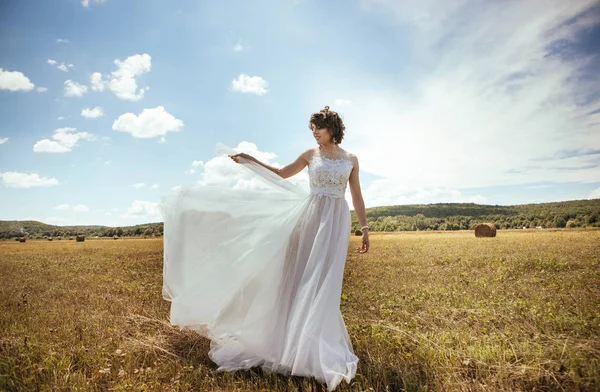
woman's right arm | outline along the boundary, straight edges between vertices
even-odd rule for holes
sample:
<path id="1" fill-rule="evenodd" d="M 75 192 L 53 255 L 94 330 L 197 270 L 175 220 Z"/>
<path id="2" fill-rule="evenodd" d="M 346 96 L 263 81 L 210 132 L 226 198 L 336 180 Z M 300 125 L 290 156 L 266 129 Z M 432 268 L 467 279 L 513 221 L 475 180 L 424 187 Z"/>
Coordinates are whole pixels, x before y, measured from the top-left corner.
<path id="1" fill-rule="evenodd" d="M 229 155 L 235 162 L 240 163 L 236 158 L 241 157 L 252 160 L 257 163 L 284 178 L 288 178 L 293 176 L 300 172 L 307 166 L 311 152 L 311 149 L 308 149 L 298 156 L 296 160 L 289 164 L 281 168 L 277 168 L 264 163 L 253 157 L 249 155 L 244 153 L 240 153 L 233 155 Z"/>

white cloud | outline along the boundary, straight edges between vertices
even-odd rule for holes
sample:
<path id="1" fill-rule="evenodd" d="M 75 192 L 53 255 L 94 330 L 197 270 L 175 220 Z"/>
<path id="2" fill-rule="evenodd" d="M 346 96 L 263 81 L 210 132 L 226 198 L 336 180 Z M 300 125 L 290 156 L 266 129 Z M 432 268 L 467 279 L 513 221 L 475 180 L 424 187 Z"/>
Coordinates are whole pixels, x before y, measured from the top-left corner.
<path id="1" fill-rule="evenodd" d="M 48 89 L 44 87 L 38 87 L 37 86 L 36 91 L 41 93 L 42 92 L 46 92 Z"/>
<path id="2" fill-rule="evenodd" d="M 600 140 L 597 136 L 600 122 L 600 74 L 592 72 L 595 59 L 587 55 L 564 51 L 591 25 L 600 21 L 584 14 L 593 2 L 575 0 L 567 3 L 556 0 L 490 2 L 429 0 L 424 2 L 383 0 L 373 1 L 362 0 L 363 9 L 378 15 L 404 37 L 402 50 L 406 55 L 408 80 L 404 89 L 393 88 L 387 91 L 362 91 L 342 113 L 351 127 L 344 141 L 347 149 L 358 156 L 362 170 L 382 176 L 366 190 L 365 201 L 378 200 L 382 203 L 429 200 L 470 200 L 461 193 L 468 188 L 530 183 L 542 181 L 598 181 L 600 169 L 597 155 L 583 154 L 585 148 L 600 150 Z M 556 155 L 565 150 L 583 152 L 567 156 Z"/>
<path id="3" fill-rule="evenodd" d="M 194 160 L 191 165 L 191 168 L 185 171 L 185 174 L 192 174 L 196 173 L 196 172 L 199 167 L 202 168 L 204 167 L 204 162 L 201 160 L 197 160 L 199 161 Z"/>
<path id="4" fill-rule="evenodd" d="M 20 90 L 24 91 L 28 91 L 32 90 L 35 86 L 22 72 L 14 71 L 7 71 L 1 68 L 0 69 L 0 90 L 18 91 Z"/>
<path id="5" fill-rule="evenodd" d="M 81 132 L 73 133 L 77 128 L 57 128 L 52 136 L 53 140 L 47 139 L 43 139 L 36 142 L 33 147 L 34 152 L 62 153 L 69 152 L 75 147 L 80 139 L 85 140 L 92 141 L 96 140 L 95 136 L 86 132 Z"/>
<path id="6" fill-rule="evenodd" d="M 39 152 L 60 153 L 71 152 L 71 149 L 66 147 L 55 141 L 52 141 L 48 139 L 43 139 L 37 142 L 36 142 L 33 148 L 33 152 Z"/>
<path id="7" fill-rule="evenodd" d="M 362 189 L 363 196 L 366 208 L 377 206 L 409 204 L 446 203 L 473 203 L 484 204 L 488 202 L 487 198 L 481 195 L 467 196 L 463 195 L 459 190 L 450 188 L 436 187 L 421 188 L 412 186 L 408 186 L 393 179 L 376 179 L 367 187 Z M 353 202 L 348 188 L 346 198 L 349 203 Z"/>
<path id="8" fill-rule="evenodd" d="M 63 39 L 59 38 L 56 41 L 56 43 L 69 43 L 71 42 L 67 39 Z"/>
<path id="9" fill-rule="evenodd" d="M 107 88 L 123 100 L 138 101 L 143 98 L 149 87 L 138 89 L 136 78 L 150 71 L 151 69 L 151 56 L 147 54 L 138 54 L 127 57 L 124 61 L 117 59 L 114 62 L 118 68 L 110 74 L 104 75 L 99 72 L 92 73 L 90 77 L 91 87 L 92 91 L 103 91 Z"/>
<path id="10" fill-rule="evenodd" d="M 0 138 L 0 145 L 1 145 L 7 142 L 10 139 L 7 137 L 3 138 Z"/>
<path id="11" fill-rule="evenodd" d="M 81 3 L 84 8 L 88 8 L 92 3 L 96 4 L 100 4 L 105 2 L 107 0 L 81 0 Z"/>
<path id="12" fill-rule="evenodd" d="M 146 186 L 146 184 L 144 183 L 136 183 L 132 185 L 135 188 L 141 188 Z"/>
<path id="13" fill-rule="evenodd" d="M 53 209 L 58 210 L 69 210 L 70 208 L 71 207 L 67 204 L 62 204 L 58 205 L 54 207 L 53 208 Z"/>
<path id="14" fill-rule="evenodd" d="M 133 101 L 137 101 L 143 98 L 144 94 L 148 87 L 137 90 L 136 76 L 137 77 L 151 70 L 151 56 L 147 54 L 137 54 L 127 58 L 125 61 L 115 60 L 114 62 L 117 66 L 117 70 L 112 72 L 108 79 L 108 88 L 117 95 L 120 99 Z"/>
<path id="15" fill-rule="evenodd" d="M 60 121 L 61 121 L 71 117 L 70 115 L 68 116 L 60 116 L 56 119 Z"/>
<path id="16" fill-rule="evenodd" d="M 155 183 L 156 184 L 153 184 L 151 188 L 153 189 L 157 189 L 159 188 L 159 184 Z"/>
<path id="17" fill-rule="evenodd" d="M 588 199 L 600 199 L 600 187 L 599 187 L 590 192 L 589 196 L 588 194 Z"/>
<path id="18" fill-rule="evenodd" d="M 2 178 L 4 185 L 8 187 L 17 188 L 45 187 L 58 185 L 59 181 L 55 178 L 40 177 L 38 174 L 32 173 L 8 172 L 0 172 L 0 178 Z"/>
<path id="19" fill-rule="evenodd" d="M 148 218 L 152 218 L 161 217 L 160 212 L 158 206 L 158 202 L 154 202 L 138 200 L 135 200 L 124 215 L 121 216 L 124 218 L 137 218 L 141 217 Z"/>
<path id="20" fill-rule="evenodd" d="M 149 138 L 166 135 L 169 132 L 178 132 L 184 124 L 181 120 L 177 119 L 166 111 L 161 105 L 153 109 L 144 109 L 138 117 L 132 113 L 126 113 L 118 117 L 113 124 L 112 129 L 116 131 L 121 131 L 126 132 L 137 138 Z"/>
<path id="21" fill-rule="evenodd" d="M 103 108 L 98 106 L 97 107 L 91 108 L 84 108 L 81 112 L 81 116 L 88 118 L 98 118 L 102 116 L 103 116 Z"/>
<path id="22" fill-rule="evenodd" d="M 98 72 L 94 72 L 91 76 L 91 85 L 92 91 L 104 91 L 106 83 L 107 82 L 103 81 L 102 74 Z"/>
<path id="23" fill-rule="evenodd" d="M 79 97 L 83 95 L 83 94 L 87 92 L 87 86 L 83 85 L 80 84 L 71 80 L 66 80 L 64 83 L 65 87 L 64 88 L 64 95 L 68 97 L 72 97 L 75 96 Z"/>
<path id="24" fill-rule="evenodd" d="M 241 43 L 242 42 L 238 42 L 234 47 L 233 50 L 236 51 L 243 51 L 244 49 L 244 48 Z"/>
<path id="25" fill-rule="evenodd" d="M 238 76 L 237 79 L 232 80 L 231 89 L 236 92 L 246 93 L 250 93 L 258 95 L 263 95 L 270 91 L 266 89 L 267 83 L 263 78 L 258 76 L 254 76 L 250 77 L 249 75 L 243 73 Z"/>
<path id="26" fill-rule="evenodd" d="M 65 64 L 64 62 L 58 63 L 58 61 L 52 59 L 48 59 L 47 62 L 48 64 L 53 65 L 60 70 L 64 72 L 68 72 L 69 70 L 69 68 L 73 68 L 75 66 L 72 64 Z"/>

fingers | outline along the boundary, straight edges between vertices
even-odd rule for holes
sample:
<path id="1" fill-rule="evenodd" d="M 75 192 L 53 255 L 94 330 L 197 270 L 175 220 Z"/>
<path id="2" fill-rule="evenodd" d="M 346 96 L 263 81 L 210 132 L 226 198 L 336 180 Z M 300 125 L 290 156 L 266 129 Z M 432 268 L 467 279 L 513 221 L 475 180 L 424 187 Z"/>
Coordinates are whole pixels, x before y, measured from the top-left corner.
<path id="1" fill-rule="evenodd" d="M 365 253 L 367 252 L 369 248 L 369 244 L 367 243 L 363 243 L 362 246 L 357 247 L 356 249 L 357 253 Z"/>
<path id="2" fill-rule="evenodd" d="M 359 253 L 366 253 L 369 249 L 369 242 L 367 241 L 365 242 L 363 242 L 361 247 L 359 247 Z"/>

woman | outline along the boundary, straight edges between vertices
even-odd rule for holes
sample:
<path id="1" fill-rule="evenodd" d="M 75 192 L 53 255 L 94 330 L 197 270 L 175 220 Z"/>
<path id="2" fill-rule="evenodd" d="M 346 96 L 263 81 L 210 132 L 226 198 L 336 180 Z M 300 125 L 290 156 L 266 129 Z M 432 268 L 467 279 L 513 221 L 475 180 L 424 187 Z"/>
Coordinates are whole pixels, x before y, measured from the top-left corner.
<path id="1" fill-rule="evenodd" d="M 340 148 L 345 128 L 341 117 L 327 107 L 311 115 L 309 126 L 319 146 L 305 151 L 292 163 L 281 168 L 272 167 L 245 153 L 234 153 L 220 145 L 220 151 L 253 173 L 267 185 L 267 189 L 227 189 L 218 187 L 186 188 L 162 199 L 161 209 L 164 219 L 164 274 L 163 297 L 171 302 L 171 324 L 195 331 L 211 339 L 210 357 L 218 366 L 218 371 L 245 369 L 259 365 L 264 371 L 311 377 L 325 382 L 331 392 L 343 380 L 349 383 L 355 375 L 358 359 L 355 355 L 340 310 L 341 287 L 351 226 L 349 207 L 343 195 L 349 182 L 354 208 L 363 231 L 362 244 L 356 251 L 363 254 L 369 250 L 368 228 L 358 175 L 358 161 L 356 156 Z M 298 173 L 307 165 L 310 182 L 310 194 L 285 179 Z"/>

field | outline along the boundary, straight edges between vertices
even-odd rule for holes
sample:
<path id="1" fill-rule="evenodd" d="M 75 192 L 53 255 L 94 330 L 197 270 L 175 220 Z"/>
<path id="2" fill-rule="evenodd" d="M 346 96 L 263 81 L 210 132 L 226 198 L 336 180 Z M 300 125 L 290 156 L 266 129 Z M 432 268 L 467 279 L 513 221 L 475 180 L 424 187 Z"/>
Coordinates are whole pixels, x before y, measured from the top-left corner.
<path id="1" fill-rule="evenodd" d="M 342 382 L 338 391 L 545 391 L 600 390 L 600 230 L 565 230 L 553 231 L 499 231 L 497 238 L 475 238 L 471 231 L 386 234 L 371 233 L 371 250 L 365 256 L 353 253 L 361 237 L 351 237 L 342 296 L 342 310 L 360 367 L 351 385 Z M 218 371 L 207 355 L 210 341 L 189 331 L 181 331 L 168 323 L 169 303 L 162 299 L 162 239 L 88 240 L 84 242 L 62 241 L 0 241 L 0 391 L 38 390 L 195 391 L 325 391 L 324 386 L 312 379 L 261 374 L 260 369 L 229 374 Z"/>

